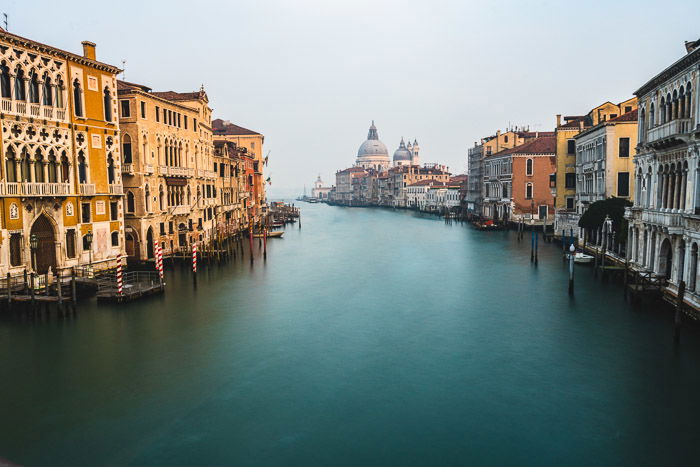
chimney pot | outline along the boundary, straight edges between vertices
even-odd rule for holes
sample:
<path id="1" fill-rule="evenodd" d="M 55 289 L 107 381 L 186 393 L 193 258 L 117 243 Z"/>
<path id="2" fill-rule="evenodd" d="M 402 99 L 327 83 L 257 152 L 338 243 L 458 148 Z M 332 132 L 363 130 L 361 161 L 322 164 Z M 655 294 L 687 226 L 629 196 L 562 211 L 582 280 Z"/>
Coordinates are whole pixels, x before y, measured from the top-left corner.
<path id="1" fill-rule="evenodd" d="M 556 117 L 557 126 L 558 128 L 561 124 L 561 116 L 562 118 L 561 114 L 557 114 Z"/>
<path id="2" fill-rule="evenodd" d="M 92 60 L 96 60 L 96 51 L 95 53 L 96 44 L 92 42 L 88 41 L 84 41 L 82 42 L 83 50 L 83 57 Z"/>

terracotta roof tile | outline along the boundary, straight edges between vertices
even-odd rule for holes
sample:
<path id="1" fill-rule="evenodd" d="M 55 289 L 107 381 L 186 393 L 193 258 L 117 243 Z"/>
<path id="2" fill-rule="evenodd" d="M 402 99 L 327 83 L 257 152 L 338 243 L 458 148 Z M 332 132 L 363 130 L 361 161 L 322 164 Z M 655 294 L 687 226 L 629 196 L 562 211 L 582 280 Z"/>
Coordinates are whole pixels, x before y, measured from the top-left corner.
<path id="1" fill-rule="evenodd" d="M 638 120 L 638 110 L 636 109 L 609 120 L 610 122 L 614 122 L 636 121 Z"/>
<path id="2" fill-rule="evenodd" d="M 161 98 L 174 101 L 193 100 L 197 100 L 200 96 L 200 92 L 190 92 L 182 93 L 171 91 L 166 91 L 162 92 L 152 92 L 153 95 Z"/>
<path id="3" fill-rule="evenodd" d="M 216 119 L 212 121 L 212 128 L 215 135 L 260 135 L 260 133 L 248 129 L 231 123 L 227 121 L 220 119 Z"/>
<path id="4" fill-rule="evenodd" d="M 552 136 L 547 136 L 543 137 L 534 139 L 534 140 L 519 146 L 501 151 L 487 157 L 493 157 L 511 154 L 546 154 L 550 153 L 554 155 L 556 147 L 556 138 Z"/>

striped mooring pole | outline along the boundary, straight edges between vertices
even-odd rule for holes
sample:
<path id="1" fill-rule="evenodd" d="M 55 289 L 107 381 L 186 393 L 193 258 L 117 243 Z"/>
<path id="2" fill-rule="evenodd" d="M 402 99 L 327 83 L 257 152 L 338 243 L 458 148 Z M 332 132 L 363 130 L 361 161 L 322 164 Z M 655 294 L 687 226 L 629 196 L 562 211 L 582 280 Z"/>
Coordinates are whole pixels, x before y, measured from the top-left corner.
<path id="1" fill-rule="evenodd" d="M 164 277 L 163 270 L 162 255 L 162 251 L 161 247 L 158 242 L 154 240 L 155 252 L 155 256 L 156 268 L 159 274 L 160 279 L 162 283 L 162 281 Z"/>
<path id="2" fill-rule="evenodd" d="M 117 257 L 117 269 L 116 273 L 117 285 L 117 291 L 119 296 L 123 296 L 123 279 L 122 272 L 123 274 L 122 267 L 122 257 L 120 253 Z"/>
<path id="3" fill-rule="evenodd" d="M 195 288 L 197 285 L 197 244 L 193 242 L 192 251 L 192 260 L 193 282 Z"/>

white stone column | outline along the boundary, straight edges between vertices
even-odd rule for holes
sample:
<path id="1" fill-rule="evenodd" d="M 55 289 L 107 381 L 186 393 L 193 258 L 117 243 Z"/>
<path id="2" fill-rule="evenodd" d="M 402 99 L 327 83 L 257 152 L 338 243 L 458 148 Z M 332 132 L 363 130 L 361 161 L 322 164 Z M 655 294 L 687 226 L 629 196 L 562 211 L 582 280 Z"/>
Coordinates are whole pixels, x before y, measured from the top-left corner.
<path id="1" fill-rule="evenodd" d="M 687 194 L 687 171 L 682 169 L 681 182 L 681 190 L 680 201 L 681 199 L 680 209 L 682 212 L 686 212 L 687 202 L 686 196 Z"/>
<path id="2" fill-rule="evenodd" d="M 674 211 L 681 211 L 681 201 L 682 173 L 682 169 L 678 169 L 676 173 L 674 174 L 675 178 L 674 195 Z"/>

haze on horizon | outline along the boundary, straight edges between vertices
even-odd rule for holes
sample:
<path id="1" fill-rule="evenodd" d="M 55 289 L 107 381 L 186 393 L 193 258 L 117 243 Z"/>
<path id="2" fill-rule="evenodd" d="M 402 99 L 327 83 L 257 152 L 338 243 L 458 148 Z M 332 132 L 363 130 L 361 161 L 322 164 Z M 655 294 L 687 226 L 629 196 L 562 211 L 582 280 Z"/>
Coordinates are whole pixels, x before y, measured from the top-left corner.
<path id="1" fill-rule="evenodd" d="M 407 1 L 242 0 L 235 2 L 161 0 L 145 1 L 124 0 L 108 8 L 73 0 L 59 2 L 11 0 L 0 9 L 8 14 L 10 32 L 80 54 L 83 39 L 97 43 L 97 59 L 118 66 L 126 59 L 126 79 L 160 90 L 192 91 L 204 84 L 215 116 L 265 134 L 265 152 L 271 151 L 267 173 L 271 178 L 270 197 L 299 193 L 305 184 L 309 188 L 318 173 L 331 185 L 335 171 L 352 165 L 372 119 L 391 155 L 402 136 L 420 142 L 422 161 L 447 164 L 454 174 L 465 171 L 467 148 L 481 137 L 510 125 L 529 126 L 531 130 L 552 130 L 556 114 L 580 114 L 607 100 L 618 102 L 630 97 L 640 85 L 684 54 L 683 41 L 699 39 L 697 4 L 690 0 L 557 2 L 548 0 L 487 2 L 481 1 Z"/>

